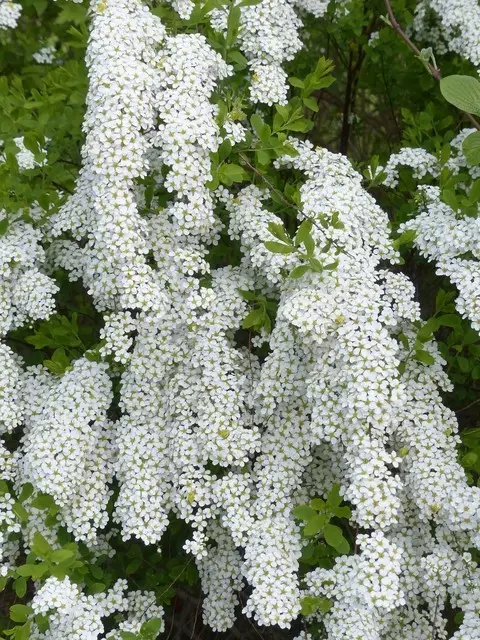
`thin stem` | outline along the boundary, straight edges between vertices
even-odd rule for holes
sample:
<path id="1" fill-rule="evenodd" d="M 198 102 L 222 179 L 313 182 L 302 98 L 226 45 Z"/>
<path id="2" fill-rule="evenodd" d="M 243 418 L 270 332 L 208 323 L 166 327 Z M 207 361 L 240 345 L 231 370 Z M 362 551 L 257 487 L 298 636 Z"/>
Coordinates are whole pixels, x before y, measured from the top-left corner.
<path id="1" fill-rule="evenodd" d="M 415 54 L 415 55 L 421 59 L 421 52 L 408 36 L 396 19 L 392 8 L 390 0 L 385 0 L 385 4 L 387 11 L 389 20 L 392 27 L 404 41 L 407 45 Z M 425 66 L 434 79 L 439 82 L 442 79 L 440 70 L 429 62 L 423 61 Z M 464 112 L 474 127 L 478 130 L 480 130 L 480 124 L 470 113 Z"/>

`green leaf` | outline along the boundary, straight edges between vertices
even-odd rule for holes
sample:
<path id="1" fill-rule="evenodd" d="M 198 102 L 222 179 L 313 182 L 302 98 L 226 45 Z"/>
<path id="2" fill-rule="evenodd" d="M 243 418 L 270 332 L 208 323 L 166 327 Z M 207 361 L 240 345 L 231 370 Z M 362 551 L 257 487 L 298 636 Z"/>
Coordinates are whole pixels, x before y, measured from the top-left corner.
<path id="1" fill-rule="evenodd" d="M 0 220 L 0 236 L 5 235 L 8 229 L 9 223 L 9 221 L 7 217 L 6 217 Z"/>
<path id="2" fill-rule="evenodd" d="M 293 513 L 294 517 L 303 520 L 308 521 L 313 517 L 317 515 L 316 511 L 308 505 L 299 505 L 293 509 Z"/>
<path id="3" fill-rule="evenodd" d="M 19 502 L 15 502 L 12 508 L 13 511 L 18 518 L 23 522 L 27 521 L 28 519 L 28 513 L 21 503 Z"/>
<path id="4" fill-rule="evenodd" d="M 247 172 L 240 166 L 236 164 L 223 164 L 218 171 L 218 177 L 220 181 L 224 184 L 228 186 L 236 182 L 241 182 L 249 177 L 248 176 Z"/>
<path id="5" fill-rule="evenodd" d="M 325 514 L 317 514 L 308 521 L 303 530 L 304 536 L 312 536 L 317 534 L 322 531 L 327 524 L 329 520 L 329 516 Z"/>
<path id="6" fill-rule="evenodd" d="M 22 598 L 25 596 L 27 589 L 27 580 L 25 577 L 21 576 L 21 577 L 16 578 L 13 584 L 15 593 L 17 597 Z"/>
<path id="7" fill-rule="evenodd" d="M 139 640 L 139 636 L 136 634 L 126 631 L 128 632 L 121 632 L 121 639 L 124 640 Z"/>
<path id="8" fill-rule="evenodd" d="M 35 532 L 33 539 L 32 551 L 38 556 L 42 557 L 46 557 L 52 550 L 51 546 L 41 533 Z"/>
<path id="9" fill-rule="evenodd" d="M 55 505 L 53 497 L 47 494 L 41 493 L 31 502 L 31 506 L 37 509 L 43 510 L 44 509 L 49 509 Z"/>
<path id="10" fill-rule="evenodd" d="M 436 320 L 439 326 L 446 326 L 454 328 L 459 328 L 461 325 L 461 319 L 458 315 L 454 314 L 446 314 L 436 318 Z"/>
<path id="11" fill-rule="evenodd" d="M 308 595 L 301 599 L 301 614 L 305 616 L 309 615 L 319 610 L 322 614 L 326 613 L 331 609 L 332 605 L 331 601 L 326 598 L 316 596 L 312 596 Z"/>
<path id="12" fill-rule="evenodd" d="M 336 270 L 339 264 L 339 262 L 340 261 L 336 260 L 334 262 L 323 265 L 323 269 L 332 271 Z"/>
<path id="13" fill-rule="evenodd" d="M 438 328 L 440 326 L 438 320 L 435 318 L 430 318 L 420 329 L 417 334 L 417 340 L 423 343 L 431 340 L 433 334 Z"/>
<path id="14" fill-rule="evenodd" d="M 457 356 L 456 360 L 460 369 L 463 373 L 467 373 L 469 372 L 471 367 L 471 363 L 469 359 L 463 356 Z"/>
<path id="15" fill-rule="evenodd" d="M 230 141 L 231 140 L 225 139 L 220 145 L 218 149 L 218 157 L 219 161 L 223 163 L 229 155 L 232 149 L 232 145 Z"/>
<path id="16" fill-rule="evenodd" d="M 319 108 L 317 100 L 311 97 L 304 97 L 302 100 L 304 105 L 311 110 L 315 112 L 318 112 Z"/>
<path id="17" fill-rule="evenodd" d="M 322 511 L 325 510 L 326 504 L 326 503 L 323 499 L 319 498 L 315 498 L 310 501 L 310 506 L 318 511 Z"/>
<path id="18" fill-rule="evenodd" d="M 334 484 L 329 493 L 327 497 L 327 505 L 330 507 L 336 507 L 340 505 L 342 501 L 342 498 L 340 494 L 340 485 Z"/>
<path id="19" fill-rule="evenodd" d="M 103 593 L 107 588 L 106 584 L 100 582 L 97 582 L 90 584 L 88 588 L 88 593 L 91 595 L 102 593 Z"/>
<path id="20" fill-rule="evenodd" d="M 350 547 L 348 541 L 344 537 L 341 528 L 335 525 L 329 523 L 325 525 L 323 532 L 327 544 L 335 549 L 340 553 L 345 554 L 350 551 Z"/>
<path id="21" fill-rule="evenodd" d="M 304 275 L 307 272 L 311 270 L 310 265 L 306 264 L 302 264 L 304 265 L 299 265 L 295 267 L 291 270 L 289 274 L 289 278 L 294 279 L 298 279 Z"/>
<path id="22" fill-rule="evenodd" d="M 151 635 L 154 639 L 161 632 L 163 625 L 161 618 L 153 618 L 142 624 L 141 629 L 141 633 Z"/>
<path id="23" fill-rule="evenodd" d="M 229 48 L 233 45 L 237 38 L 240 23 L 241 11 L 239 5 L 235 6 L 231 5 L 227 21 L 227 28 L 226 43 Z"/>
<path id="24" fill-rule="evenodd" d="M 72 558 L 75 556 L 75 552 L 70 549 L 59 549 L 54 551 L 51 555 L 51 561 L 56 563 L 60 563 Z"/>
<path id="25" fill-rule="evenodd" d="M 32 623 L 28 622 L 26 624 L 21 627 L 16 627 L 15 640 L 28 640 L 31 636 L 31 624 Z"/>
<path id="26" fill-rule="evenodd" d="M 38 579 L 42 577 L 47 571 L 48 567 L 47 563 L 43 562 L 39 564 L 27 564 L 17 567 L 16 571 L 18 575 L 26 577 L 31 577 L 34 579 Z"/>
<path id="27" fill-rule="evenodd" d="M 29 498 L 30 498 L 33 493 L 34 489 L 32 484 L 31 483 L 27 483 L 23 485 L 23 486 L 18 499 L 22 503 Z"/>
<path id="28" fill-rule="evenodd" d="M 301 118 L 292 122 L 285 123 L 284 128 L 290 131 L 299 132 L 306 132 L 310 131 L 313 127 L 313 122 L 305 118 Z"/>
<path id="29" fill-rule="evenodd" d="M 262 119 L 258 114 L 253 114 L 250 119 L 251 125 L 258 137 L 266 146 L 272 146 L 269 145 L 271 132 L 270 128 Z"/>
<path id="30" fill-rule="evenodd" d="M 440 89 L 443 96 L 447 101 L 463 111 L 477 115 L 480 115 L 480 82 L 475 78 L 471 76 L 459 75 L 453 75 L 443 78 L 440 82 Z"/>
<path id="31" fill-rule="evenodd" d="M 252 310 L 245 318 L 242 323 L 243 328 L 247 329 L 249 328 L 253 328 L 262 326 L 265 318 L 266 313 L 264 308 L 260 307 L 259 308 Z"/>
<path id="32" fill-rule="evenodd" d="M 305 596 L 301 601 L 301 608 L 300 612 L 303 616 L 307 616 L 318 611 L 325 615 L 332 607 L 332 602 L 326 598 L 322 598 L 318 596 Z"/>
<path id="33" fill-rule="evenodd" d="M 313 226 L 313 222 L 308 219 L 302 222 L 299 227 L 296 234 L 295 239 L 295 243 L 297 246 L 303 243 L 311 237 L 311 233 Z"/>
<path id="34" fill-rule="evenodd" d="M 414 355 L 414 359 L 427 365 L 435 364 L 435 360 L 433 356 L 428 352 L 424 350 L 420 349 L 415 351 Z"/>
<path id="35" fill-rule="evenodd" d="M 347 506 L 333 506 L 335 507 L 331 507 L 331 510 L 332 514 L 339 518 L 351 519 L 351 511 L 349 507 Z"/>
<path id="36" fill-rule="evenodd" d="M 480 165 L 480 131 L 476 131 L 467 136 L 463 142 L 463 151 L 468 163 L 472 165 Z"/>
<path id="37" fill-rule="evenodd" d="M 416 230 L 410 229 L 402 233 L 393 243 L 394 248 L 397 249 L 402 245 L 412 243 L 416 236 Z"/>
<path id="38" fill-rule="evenodd" d="M 33 611 L 31 607 L 21 604 L 15 604 L 10 607 L 10 618 L 15 622 L 23 623 L 27 621 L 28 617 Z"/>
<path id="39" fill-rule="evenodd" d="M 271 234 L 273 235 L 284 243 L 291 245 L 291 238 L 287 234 L 283 225 L 279 223 L 269 222 L 267 227 Z"/>
<path id="40" fill-rule="evenodd" d="M 289 77 L 288 79 L 290 84 L 295 87 L 303 89 L 305 85 L 304 84 L 303 80 L 300 79 L 296 77 Z"/>
<path id="41" fill-rule="evenodd" d="M 278 242 L 266 241 L 264 244 L 267 249 L 272 253 L 289 254 L 296 252 L 296 248 L 292 246 Z"/>

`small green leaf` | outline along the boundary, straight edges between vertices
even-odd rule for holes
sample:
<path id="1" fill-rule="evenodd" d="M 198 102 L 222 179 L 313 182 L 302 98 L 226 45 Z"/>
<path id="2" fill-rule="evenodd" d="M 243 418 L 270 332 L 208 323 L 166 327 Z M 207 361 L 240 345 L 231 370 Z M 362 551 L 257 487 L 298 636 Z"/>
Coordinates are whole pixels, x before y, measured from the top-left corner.
<path id="1" fill-rule="evenodd" d="M 288 79 L 290 84 L 295 87 L 303 89 L 305 85 L 304 84 L 303 80 L 299 79 L 301 78 L 293 77 L 289 77 Z"/>
<path id="2" fill-rule="evenodd" d="M 32 551 L 38 556 L 42 557 L 46 557 L 52 550 L 51 546 L 41 533 L 35 532 L 33 539 Z"/>
<path id="3" fill-rule="evenodd" d="M 311 270 L 310 265 L 306 264 L 302 264 L 304 265 L 299 265 L 295 267 L 291 270 L 289 274 L 289 278 L 294 279 L 298 279 L 304 275 L 307 272 Z"/>
<path id="4" fill-rule="evenodd" d="M 322 614 L 326 613 L 331 609 L 332 605 L 331 601 L 326 598 L 315 596 L 311 596 L 309 595 L 304 597 L 301 601 L 301 614 L 305 616 L 309 615 L 319 610 Z"/>
<path id="5" fill-rule="evenodd" d="M 329 520 L 329 516 L 325 514 L 317 514 L 308 521 L 303 530 L 304 535 L 308 536 L 312 536 L 317 534 L 323 530 Z"/>
<path id="6" fill-rule="evenodd" d="M 15 622 L 23 623 L 27 621 L 28 617 L 33 611 L 31 607 L 21 604 L 15 604 L 10 607 L 10 618 Z"/>
<path id="7" fill-rule="evenodd" d="M 19 496 L 19 502 L 23 502 L 29 498 L 30 498 L 33 493 L 34 489 L 32 484 L 31 483 L 27 483 L 23 486 Z"/>
<path id="8" fill-rule="evenodd" d="M 480 165 L 480 131 L 476 131 L 467 136 L 463 142 L 463 151 L 468 163 L 471 165 Z"/>
<path id="9" fill-rule="evenodd" d="M 18 575 L 25 577 L 31 577 L 34 579 L 38 579 L 42 577 L 46 573 L 48 569 L 48 564 L 45 562 L 38 564 L 27 564 L 17 567 L 16 571 Z"/>
<path id="10" fill-rule="evenodd" d="M 70 549 L 59 549 L 54 551 L 53 552 L 50 558 L 52 562 L 59 563 L 63 562 L 74 557 L 76 553 Z"/>
<path id="11" fill-rule="evenodd" d="M 327 505 L 330 507 L 336 507 L 340 505 L 342 501 L 342 498 L 340 494 L 340 485 L 334 484 L 327 496 Z"/>
<path id="12" fill-rule="evenodd" d="M 16 627 L 15 640 L 28 640 L 31 636 L 31 624 L 32 623 L 28 622 L 21 627 Z"/>
<path id="13" fill-rule="evenodd" d="M 54 500 L 50 495 L 41 493 L 32 501 L 31 506 L 35 508 L 43 510 L 44 509 L 48 509 L 55 505 Z"/>
<path id="14" fill-rule="evenodd" d="M 291 244 L 291 238 L 287 234 L 285 230 L 283 225 L 279 223 L 270 222 L 267 227 L 271 234 L 283 242 L 287 244 Z"/>
<path id="15" fill-rule="evenodd" d="M 15 593 L 17 597 L 22 598 L 25 596 L 27 589 L 27 580 L 25 577 L 21 576 L 21 577 L 16 578 L 13 584 Z"/>
<path id="16" fill-rule="evenodd" d="M 416 236 L 416 230 L 410 229 L 402 233 L 393 243 L 394 248 L 397 249 L 402 245 L 412 243 Z"/>
<path id="17" fill-rule="evenodd" d="M 322 511 L 325 509 L 326 505 L 325 501 L 323 499 L 319 498 L 315 498 L 310 501 L 310 506 L 318 511 Z"/>
<path id="18" fill-rule="evenodd" d="M 311 237 L 311 233 L 313 226 L 313 222 L 308 219 L 302 222 L 299 227 L 295 236 L 295 243 L 297 246 L 304 243 L 308 239 Z"/>
<path id="19" fill-rule="evenodd" d="M 96 594 L 103 593 L 107 588 L 105 584 L 100 582 L 96 582 L 89 585 L 88 590 L 89 594 L 92 595 Z"/>
<path id="20" fill-rule="evenodd" d="M 251 311 L 245 318 L 242 323 L 243 328 L 247 329 L 254 328 L 262 326 L 264 321 L 265 315 L 265 308 L 260 307 Z"/>
<path id="21" fill-rule="evenodd" d="M 156 638 L 162 629 L 163 625 L 161 618 L 153 618 L 142 624 L 141 629 L 141 633 L 150 635 Z"/>
<path id="22" fill-rule="evenodd" d="M 240 166 L 236 164 L 223 164 L 218 171 L 218 177 L 220 181 L 224 184 L 228 186 L 236 182 L 241 182 L 249 177 L 248 176 L 247 172 Z"/>
<path id="23" fill-rule="evenodd" d="M 414 359 L 427 365 L 435 364 L 435 360 L 433 356 L 428 352 L 420 349 L 415 351 L 414 355 Z"/>
<path id="24" fill-rule="evenodd" d="M 317 515 L 317 513 L 314 509 L 307 505 L 299 505 L 293 509 L 293 514 L 295 518 L 302 520 L 308 521 L 313 517 Z"/>
<path id="25" fill-rule="evenodd" d="M 19 519 L 23 522 L 27 521 L 28 519 L 28 513 L 23 505 L 19 502 L 15 502 L 12 508 L 12 510 Z"/>
<path id="26" fill-rule="evenodd" d="M 289 254 L 296 252 L 296 248 L 292 246 L 278 242 L 266 241 L 264 244 L 267 249 L 272 253 Z"/>
<path id="27" fill-rule="evenodd" d="M 304 97 L 302 100 L 304 105 L 311 110 L 315 112 L 318 112 L 319 108 L 317 100 L 311 97 Z"/>
<path id="28" fill-rule="evenodd" d="M 339 264 L 339 262 L 340 261 L 336 260 L 334 262 L 326 264 L 322 267 L 326 270 L 330 270 L 331 271 L 336 270 Z"/>
<path id="29" fill-rule="evenodd" d="M 339 553 L 346 554 L 350 551 L 350 547 L 347 540 L 344 538 L 343 533 L 340 527 L 333 525 L 329 523 L 325 525 L 323 532 L 327 544 L 337 550 Z"/>
<path id="30" fill-rule="evenodd" d="M 480 115 L 480 82 L 475 78 L 471 76 L 459 75 L 453 75 L 443 78 L 440 82 L 440 89 L 443 96 L 446 100 L 461 110 L 476 115 Z"/>

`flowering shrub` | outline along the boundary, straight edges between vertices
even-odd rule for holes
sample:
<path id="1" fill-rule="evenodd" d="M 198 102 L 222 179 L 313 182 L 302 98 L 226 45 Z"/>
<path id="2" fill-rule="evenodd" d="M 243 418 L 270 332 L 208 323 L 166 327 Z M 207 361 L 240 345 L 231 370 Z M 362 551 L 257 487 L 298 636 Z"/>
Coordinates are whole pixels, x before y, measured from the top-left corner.
<path id="1" fill-rule="evenodd" d="M 153 640 L 158 637 L 262 637 L 304 640 L 478 640 L 480 633 L 480 434 L 476 421 L 480 375 L 480 168 L 480 85 L 475 78 L 480 57 L 476 27 L 480 10 L 475 1 L 263 0 L 55 0 L 0 1 L 1 86 L 0 227 L 0 634 L 15 640 Z"/>

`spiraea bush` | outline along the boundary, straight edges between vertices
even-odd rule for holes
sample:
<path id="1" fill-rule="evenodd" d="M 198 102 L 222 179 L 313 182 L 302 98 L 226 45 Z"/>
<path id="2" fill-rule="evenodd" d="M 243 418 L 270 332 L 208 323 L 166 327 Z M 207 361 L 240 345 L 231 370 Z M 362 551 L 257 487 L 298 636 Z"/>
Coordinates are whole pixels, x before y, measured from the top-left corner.
<path id="1" fill-rule="evenodd" d="M 95 0 L 0 0 L 0 514 L 0 636 L 6 640 L 121 640 L 253 638 L 303 640 L 480 640 L 480 357 L 480 41 L 480 7 L 477 0 Z"/>

